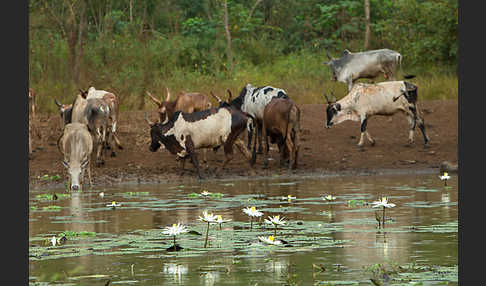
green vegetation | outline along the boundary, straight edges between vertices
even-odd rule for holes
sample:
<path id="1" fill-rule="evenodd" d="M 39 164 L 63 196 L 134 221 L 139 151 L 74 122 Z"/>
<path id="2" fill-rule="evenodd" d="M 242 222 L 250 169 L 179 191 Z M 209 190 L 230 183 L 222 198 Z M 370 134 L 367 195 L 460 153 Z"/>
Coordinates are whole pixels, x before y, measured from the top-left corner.
<path id="1" fill-rule="evenodd" d="M 228 0 L 228 30 L 231 37 L 231 48 L 229 48 L 224 23 L 224 0 L 207 0 L 194 2 L 189 0 L 169 1 L 94 0 L 74 1 L 55 0 L 47 1 L 34 0 L 29 2 L 29 82 L 39 95 L 37 103 L 40 112 L 54 112 L 56 107 L 53 103 L 53 97 L 65 103 L 71 103 L 78 89 L 91 86 L 116 92 L 120 98 L 122 110 L 154 108 L 146 99 L 145 92 L 150 91 L 158 97 L 165 96 L 166 85 L 175 94 L 182 90 L 208 92 L 212 90 L 222 97 L 228 88 L 236 95 L 247 82 L 257 85 L 268 84 L 284 88 L 297 103 L 323 103 L 322 91 L 332 90 L 338 98 L 344 96 L 347 87 L 341 83 L 330 82 L 329 69 L 321 64 L 326 59 L 326 49 L 337 58 L 344 48 L 355 52 L 364 50 L 366 20 L 363 0 L 324 1 L 320 0 Z M 370 0 L 370 27 L 371 35 L 368 49 L 389 48 L 399 51 L 403 56 L 403 68 L 407 73 L 419 75 L 413 81 L 419 85 L 421 99 L 436 99 L 457 98 L 458 0 Z"/>

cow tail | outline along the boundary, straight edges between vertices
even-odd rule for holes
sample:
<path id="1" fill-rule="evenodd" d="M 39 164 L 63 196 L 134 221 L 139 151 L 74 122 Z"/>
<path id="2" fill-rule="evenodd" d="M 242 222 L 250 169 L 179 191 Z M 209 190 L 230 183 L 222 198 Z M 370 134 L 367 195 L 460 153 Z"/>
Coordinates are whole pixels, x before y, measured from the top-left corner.
<path id="1" fill-rule="evenodd" d="M 254 139 L 254 144 L 251 158 L 250 163 L 250 165 L 254 165 L 256 161 L 256 154 L 257 136 L 258 138 L 257 134 L 255 134 Z M 255 119 L 251 114 L 244 112 L 243 111 L 244 116 L 245 114 L 251 122 L 250 124 L 251 124 L 255 127 L 251 128 L 254 130 L 256 127 L 256 123 Z M 252 142 L 249 142 L 249 147 L 251 143 Z M 248 139 L 251 140 L 251 138 Z M 252 132 L 253 134 L 253 131 Z"/>

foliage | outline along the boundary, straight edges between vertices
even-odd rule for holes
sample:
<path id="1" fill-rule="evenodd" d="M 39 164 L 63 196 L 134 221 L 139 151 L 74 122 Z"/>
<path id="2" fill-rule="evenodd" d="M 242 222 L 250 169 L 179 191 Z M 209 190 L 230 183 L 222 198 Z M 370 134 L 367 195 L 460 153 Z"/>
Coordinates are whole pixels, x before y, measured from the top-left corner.
<path id="1" fill-rule="evenodd" d="M 119 93 L 122 109 L 143 108 L 145 91 L 163 91 L 167 85 L 171 90 L 202 91 L 232 89 L 235 94 L 247 82 L 273 85 L 289 89 L 297 94 L 305 93 L 322 94 L 323 78 L 328 86 L 329 72 L 322 64 L 326 50 L 336 57 L 344 49 L 359 51 L 363 48 L 365 26 L 364 17 L 364 2 L 360 0 L 331 1 L 303 0 L 264 1 L 228 0 L 229 28 L 231 34 L 234 66 L 232 74 L 228 73 L 227 44 L 223 22 L 223 1 L 208 0 L 195 2 L 187 0 L 139 1 L 121 0 L 49 1 L 29 0 L 29 83 L 40 95 L 37 104 L 41 111 L 55 112 L 54 97 L 64 103 L 71 103 L 78 88 L 97 87 Z M 371 35 L 370 49 L 389 48 L 399 51 L 404 57 L 404 68 L 428 71 L 431 66 L 436 70 L 446 66 L 448 76 L 453 75 L 452 81 L 457 81 L 456 73 L 458 50 L 458 0 L 370 0 L 371 14 Z M 76 56 L 80 57 L 79 76 L 75 75 Z M 455 85 L 449 84 L 447 94 L 454 92 Z M 308 100 L 312 102 L 321 97 L 312 96 Z M 86 3 L 86 12 L 82 13 L 82 3 Z M 430 97 L 442 98 L 440 92 Z M 87 22 L 82 27 L 83 14 Z"/>

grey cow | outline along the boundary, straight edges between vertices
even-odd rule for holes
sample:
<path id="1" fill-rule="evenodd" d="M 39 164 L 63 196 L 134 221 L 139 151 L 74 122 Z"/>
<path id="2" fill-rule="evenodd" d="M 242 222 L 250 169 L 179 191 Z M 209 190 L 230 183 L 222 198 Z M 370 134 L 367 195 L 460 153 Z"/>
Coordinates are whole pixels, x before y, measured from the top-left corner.
<path id="1" fill-rule="evenodd" d="M 70 123 L 65 126 L 63 134 L 61 138 L 60 150 L 63 155 L 63 164 L 67 170 L 67 174 L 69 178 L 69 190 L 78 190 L 82 183 L 85 169 L 87 170 L 89 179 L 90 186 L 92 185 L 92 181 L 90 169 L 90 158 L 93 148 L 93 143 L 91 135 L 86 125 L 81 123 Z"/>
<path id="2" fill-rule="evenodd" d="M 339 58 L 333 58 L 327 53 L 329 60 L 328 62 L 323 62 L 324 65 L 329 65 L 331 72 L 331 80 L 346 83 L 350 92 L 355 81 L 361 78 L 366 78 L 374 80 L 379 74 L 383 73 L 385 78 L 389 80 L 396 80 L 396 73 L 398 65 L 401 65 L 402 57 L 400 53 L 389 49 L 378 49 L 380 50 L 375 50 L 353 53 L 348 50 L 344 50 Z M 413 75 L 405 75 L 404 78 L 409 79 L 416 77 Z"/>

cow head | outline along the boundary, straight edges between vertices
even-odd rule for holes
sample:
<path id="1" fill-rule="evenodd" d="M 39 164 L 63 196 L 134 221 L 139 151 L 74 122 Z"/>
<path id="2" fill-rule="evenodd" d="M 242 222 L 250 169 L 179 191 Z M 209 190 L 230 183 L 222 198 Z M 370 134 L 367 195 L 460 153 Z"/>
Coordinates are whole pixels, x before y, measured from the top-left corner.
<path id="1" fill-rule="evenodd" d="M 151 145 L 150 143 L 149 150 L 152 152 L 156 152 L 161 146 L 159 138 L 160 137 L 159 135 L 160 131 L 157 127 L 158 124 L 151 121 L 149 119 L 147 115 L 147 113 L 145 113 L 145 119 L 149 125 L 150 129 L 151 141 Z"/>
<path id="2" fill-rule="evenodd" d="M 348 50 L 344 50 L 342 53 L 340 58 L 332 58 L 327 50 L 326 51 L 327 56 L 329 60 L 330 61 L 326 62 L 325 61 L 321 64 L 327 65 L 330 67 L 331 75 L 331 80 L 333 81 L 337 81 L 339 77 L 342 72 L 344 66 L 344 62 L 346 58 L 351 52 Z"/>
<path id="3" fill-rule="evenodd" d="M 160 123 L 164 123 L 163 124 L 167 123 L 167 122 L 169 118 L 169 114 L 171 114 L 174 112 L 175 102 L 170 102 L 170 98 L 171 96 L 170 92 L 168 88 L 166 88 L 167 92 L 167 96 L 165 101 L 159 100 L 153 96 L 150 92 L 146 92 L 147 94 L 157 106 L 157 110 L 159 114 L 160 119 Z"/>
<path id="4" fill-rule="evenodd" d="M 79 190 L 82 183 L 82 179 L 84 176 L 84 171 L 87 166 L 88 166 L 89 162 L 89 156 L 86 156 L 82 161 L 78 161 L 76 160 L 71 162 L 64 160 L 63 159 L 62 163 L 67 170 L 67 173 L 69 177 L 69 186 L 71 190 Z"/>
<path id="5" fill-rule="evenodd" d="M 336 98 L 332 92 L 331 93 L 332 97 L 330 101 L 326 93 L 324 96 L 326 99 L 328 103 L 326 110 L 326 118 L 325 127 L 328 128 L 334 124 L 334 120 L 333 120 L 338 114 L 341 110 L 341 105 L 338 103 L 336 103 Z"/>
<path id="6" fill-rule="evenodd" d="M 61 118 L 64 125 L 71 123 L 72 117 L 72 104 L 66 105 L 67 104 L 62 104 L 57 101 L 57 99 L 54 99 L 55 103 L 58 107 Z"/>

